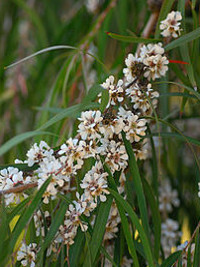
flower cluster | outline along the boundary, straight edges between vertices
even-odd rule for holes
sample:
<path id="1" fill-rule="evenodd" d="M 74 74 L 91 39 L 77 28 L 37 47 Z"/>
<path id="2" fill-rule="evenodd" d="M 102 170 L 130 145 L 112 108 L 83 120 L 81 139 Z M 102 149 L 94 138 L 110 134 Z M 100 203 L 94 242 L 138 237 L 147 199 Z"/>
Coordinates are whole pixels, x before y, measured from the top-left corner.
<path id="1" fill-rule="evenodd" d="M 128 82 L 132 83 L 130 82 L 136 81 L 143 76 L 149 80 L 155 80 L 155 79 L 165 75 L 168 69 L 168 66 L 167 66 L 169 62 L 167 58 L 164 54 L 164 48 L 162 47 L 162 43 L 157 43 L 159 44 L 153 44 L 143 45 L 140 49 L 139 55 L 135 55 L 131 54 L 130 53 L 125 61 L 127 68 L 124 68 L 123 71 Z"/>
<path id="2" fill-rule="evenodd" d="M 16 168 L 10 167 L 0 171 L 0 189 L 5 190 L 30 183 L 36 183 L 38 190 L 48 178 L 50 181 L 42 197 L 44 208 L 48 203 L 54 204 L 56 199 L 63 195 L 72 197 L 76 194 L 76 200 L 71 201 L 65 215 L 64 223 L 60 226 L 54 241 L 55 247 L 61 243 L 69 246 L 73 244 L 79 227 L 84 233 L 88 228 L 88 222 L 84 221 L 85 216 L 96 218 L 93 212 L 100 202 L 105 202 L 109 195 L 107 167 L 113 175 L 118 172 L 120 176 L 118 183 L 118 192 L 126 199 L 125 184 L 129 158 L 122 137 L 122 132 L 131 145 L 138 161 L 146 158 L 148 151 L 145 138 L 148 120 L 143 117 L 151 114 L 157 106 L 159 93 L 153 89 L 151 81 L 164 76 L 168 69 L 168 61 L 162 43 L 143 45 L 137 55 L 129 54 L 125 60 L 124 77 L 116 81 L 114 76 L 110 76 L 101 84 L 102 90 L 108 90 L 108 102 L 104 111 L 96 110 L 83 111 L 78 119 L 79 123 L 76 138 L 70 138 L 56 150 L 52 149 L 45 141 L 33 145 L 27 153 L 25 163 L 30 167 L 34 167 L 30 176 Z M 162 224 L 162 244 L 165 256 L 171 254 L 171 247 L 175 245 L 180 235 L 178 223 L 164 216 L 165 220 Z M 176 191 L 171 189 L 170 184 L 166 182 L 159 190 L 159 207 L 161 214 L 167 214 L 172 211 L 172 206 L 178 207 L 179 203 Z M 111 255 L 114 249 L 112 242 L 119 230 L 120 218 L 116 203 L 113 201 L 106 227 L 104 242 L 107 247 L 111 247 Z M 50 228 L 51 216 L 47 208 L 35 212 L 33 218 L 36 230 L 36 235 L 44 239 L 46 229 Z M 23 243 L 17 255 L 17 259 L 24 266 L 30 265 L 34 267 L 38 248 L 36 244 L 32 243 L 28 246 Z M 178 12 L 171 12 L 166 20 L 162 21 L 161 28 L 164 36 L 169 36 L 169 32 L 174 37 L 181 33 L 179 28 L 181 17 Z M 5 201 L 7 205 L 17 203 L 21 197 L 27 197 L 24 193 L 5 194 Z M 120 266 L 131 266 L 132 261 L 125 256 Z M 83 165 L 90 160 L 90 166 L 87 172 L 83 174 Z M 103 102 L 102 93 L 98 95 L 98 102 Z M 95 10 L 97 1 L 89 1 Z M 78 184 L 75 178 L 78 174 L 82 178 Z M 54 250 L 49 247 L 49 254 Z M 22 162 L 17 159 L 17 163 Z"/>
<path id="3" fill-rule="evenodd" d="M 177 38 L 180 34 L 182 29 L 180 28 L 182 17 L 181 13 L 178 11 L 172 11 L 172 12 L 168 14 L 166 19 L 162 21 L 161 20 L 160 29 L 163 30 L 161 33 L 164 37 L 172 37 Z"/>

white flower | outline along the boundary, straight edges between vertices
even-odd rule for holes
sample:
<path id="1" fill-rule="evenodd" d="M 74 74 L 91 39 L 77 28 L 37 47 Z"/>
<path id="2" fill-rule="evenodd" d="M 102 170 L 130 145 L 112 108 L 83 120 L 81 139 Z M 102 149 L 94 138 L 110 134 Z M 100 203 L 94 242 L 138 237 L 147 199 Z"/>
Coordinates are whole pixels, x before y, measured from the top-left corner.
<path id="1" fill-rule="evenodd" d="M 35 263 L 37 252 L 37 244 L 35 243 L 31 243 L 27 246 L 23 241 L 21 248 L 20 246 L 20 250 L 17 253 L 17 260 L 20 261 L 21 261 L 22 266 L 26 266 L 35 267 Z"/>
<path id="2" fill-rule="evenodd" d="M 20 185 L 27 184 L 31 182 L 31 176 L 23 177 L 23 172 L 18 170 L 17 168 L 11 167 L 6 168 L 8 169 L 4 169 L 0 171 L 0 190 L 7 190 L 11 189 Z M 20 203 L 20 196 L 22 196 L 26 198 L 27 196 L 26 194 L 22 192 L 23 193 L 14 193 L 6 194 L 5 197 L 5 203 L 6 205 L 10 205 L 12 203 Z"/>
<path id="3" fill-rule="evenodd" d="M 37 143 L 35 143 L 27 153 L 27 158 L 28 166 L 31 166 L 42 161 L 43 158 L 51 158 L 54 152 L 53 149 L 52 149 L 48 146 L 46 142 L 42 141 L 41 141 L 38 147 Z"/>
<path id="4" fill-rule="evenodd" d="M 110 77 L 105 80 L 107 81 L 103 83 L 102 86 L 104 89 L 108 90 L 109 95 L 109 99 L 108 103 L 106 107 L 107 108 L 111 105 L 115 105 L 119 103 L 123 102 L 124 98 L 124 90 L 122 86 L 123 86 L 123 80 L 119 80 L 116 85 L 114 82 L 114 76 L 108 76 Z M 101 95 L 102 94 L 98 95 L 101 96 Z"/>
<path id="5" fill-rule="evenodd" d="M 176 207 L 178 207 L 180 203 L 179 199 L 178 198 L 178 193 L 176 190 L 172 190 L 169 180 L 164 180 L 162 184 L 159 188 L 159 210 L 162 212 L 167 213 L 172 211 L 172 205 Z"/>
<path id="6" fill-rule="evenodd" d="M 166 71 L 167 73 L 168 67 L 169 66 L 167 66 L 169 62 L 166 56 L 162 56 L 159 54 L 157 54 L 157 55 L 144 58 L 143 60 L 143 64 L 144 62 L 145 66 L 147 66 L 146 70 L 144 74 L 144 78 L 145 77 L 149 80 L 153 79 L 154 81 L 156 78 L 160 78 L 161 76 L 165 76 Z"/>
<path id="7" fill-rule="evenodd" d="M 200 197 L 200 181 L 198 184 L 199 188 L 198 197 Z"/>
<path id="8" fill-rule="evenodd" d="M 103 167 L 101 162 L 99 161 L 100 162 L 96 162 L 95 166 L 93 166 L 91 170 L 85 174 L 85 176 L 80 185 L 83 190 L 84 188 L 84 193 L 86 197 L 87 198 L 92 200 L 94 198 L 96 202 L 99 195 L 101 201 L 103 202 L 106 201 L 106 194 L 109 194 L 109 191 L 107 190 L 108 184 L 107 186 L 107 181 L 106 176 L 107 178 L 108 174 L 104 172 Z"/>
<path id="9" fill-rule="evenodd" d="M 149 80 L 153 79 L 154 81 L 156 78 L 160 78 L 160 77 L 165 75 L 166 71 L 168 70 L 168 66 L 167 66 L 169 62 L 167 59 L 167 57 L 163 55 L 164 53 L 164 48 L 162 47 L 162 43 L 157 43 L 159 44 L 153 44 L 143 45 L 140 50 L 141 51 L 140 54 L 142 62 L 145 66 L 145 68 L 144 77 L 145 77 Z"/>
<path id="10" fill-rule="evenodd" d="M 118 117 L 123 119 L 124 125 L 123 129 L 126 134 L 126 138 L 132 143 L 133 142 L 139 142 L 141 139 L 141 137 L 146 135 L 145 131 L 146 129 L 146 120 L 144 119 L 139 119 L 139 117 L 138 116 L 133 114 L 131 111 L 127 111 L 122 107 L 119 108 Z"/>
<path id="11" fill-rule="evenodd" d="M 143 45 L 140 49 L 140 53 L 141 61 L 143 61 L 143 59 L 147 57 L 154 56 L 159 55 L 157 54 L 163 55 L 164 53 L 165 52 L 163 46 L 162 48 L 162 43 L 160 42 L 161 43 L 153 44 L 151 43 L 147 45 Z"/>
<path id="12" fill-rule="evenodd" d="M 67 182 L 69 181 L 69 177 L 64 174 L 63 173 L 63 166 L 59 160 L 52 156 L 51 160 L 48 159 L 50 158 L 44 158 L 42 162 L 40 163 L 40 167 L 37 171 L 37 174 L 39 178 L 38 181 L 38 188 L 40 188 L 45 181 L 50 177 L 51 177 L 51 180 L 48 186 L 47 187 L 45 192 L 43 196 L 43 201 L 46 205 L 47 204 L 49 203 L 49 199 L 51 196 L 55 197 L 58 191 L 57 188 L 59 187 L 63 187 L 65 181 Z"/>
<path id="13" fill-rule="evenodd" d="M 141 62 L 141 58 L 137 56 L 137 53 L 135 56 L 132 54 L 128 54 L 128 56 L 125 60 L 125 65 L 126 63 L 127 68 L 125 68 L 124 67 L 123 72 L 126 78 L 129 83 L 133 81 L 137 76 L 136 74 L 137 72 L 137 65 Z"/>
<path id="14" fill-rule="evenodd" d="M 120 142 L 116 142 L 113 140 L 101 139 L 102 145 L 103 146 L 99 147 L 99 152 L 101 155 L 105 155 L 105 163 L 107 163 L 110 168 L 112 173 L 113 173 L 116 171 L 124 170 L 127 167 L 128 163 L 128 156 L 126 152 L 125 146 Z"/>
<path id="15" fill-rule="evenodd" d="M 60 234 L 62 239 L 63 239 L 64 243 L 70 245 L 74 243 L 74 239 L 77 233 L 77 230 L 79 226 L 83 232 L 87 231 L 88 226 L 87 226 L 86 222 L 82 222 L 80 218 L 80 216 L 84 213 L 85 209 L 85 207 L 79 202 L 73 201 L 73 204 L 70 204 L 68 209 L 65 215 L 65 218 L 64 225 L 61 225 L 59 229 Z"/>
<path id="16" fill-rule="evenodd" d="M 168 14 L 166 19 L 162 21 L 161 20 L 160 29 L 162 30 L 161 35 L 165 36 L 163 37 L 167 37 L 171 36 L 175 38 L 177 38 L 179 36 L 182 29 L 180 28 L 181 22 L 178 22 L 182 20 L 182 16 L 180 12 L 178 11 L 173 11 Z"/>
<path id="17" fill-rule="evenodd" d="M 80 133 L 82 139 L 84 140 L 89 139 L 87 140 L 99 138 L 102 136 L 99 133 L 99 125 L 103 118 L 100 111 L 95 111 L 89 110 L 91 111 L 86 111 L 81 113 L 81 118 L 78 119 L 81 121 L 81 122 L 78 127 L 79 128 L 78 132 Z"/>
<path id="18" fill-rule="evenodd" d="M 74 201 L 74 204 L 77 205 L 77 203 L 82 207 L 83 207 L 84 211 L 83 209 L 83 214 L 87 216 L 90 216 L 90 213 L 96 208 L 97 204 L 92 197 L 92 200 L 91 198 L 87 198 L 85 194 L 83 194 L 80 196 L 78 192 L 76 192 L 76 196 L 78 201 Z"/>
<path id="19" fill-rule="evenodd" d="M 147 115 L 151 114 L 152 110 L 151 105 L 152 105 L 154 109 L 157 107 L 157 102 L 159 101 L 155 98 L 159 97 L 159 93 L 158 92 L 153 90 L 152 87 L 153 86 L 149 83 L 145 89 L 143 86 L 142 90 L 136 82 L 134 85 L 126 89 L 126 93 L 131 99 L 132 104 L 133 102 L 133 108 L 136 110 L 140 110 L 143 115 L 147 114 Z M 151 104 L 150 103 L 151 100 Z"/>
<path id="20" fill-rule="evenodd" d="M 79 144 L 79 148 L 80 146 L 82 151 L 83 149 L 84 154 L 83 158 L 86 159 L 92 157 L 96 158 L 94 157 L 96 157 L 97 149 L 97 142 L 94 140 L 88 140 L 90 141 L 86 140 L 87 141 L 80 140 Z"/>
<path id="21" fill-rule="evenodd" d="M 119 135 L 121 132 L 123 130 L 124 124 L 122 119 L 118 117 L 112 116 L 109 112 L 104 115 L 104 118 L 102 122 L 100 130 L 103 135 L 105 139 L 112 139 L 114 134 L 117 135 Z M 117 136 L 119 137 L 121 136 Z"/>
<path id="22" fill-rule="evenodd" d="M 83 149 L 81 145 L 79 145 L 78 140 L 79 139 L 74 139 L 70 138 L 70 139 L 66 141 L 66 144 L 63 144 L 60 149 L 58 153 L 59 155 L 63 155 L 64 154 L 67 156 L 68 160 L 68 164 L 73 164 L 76 160 L 76 169 L 81 169 L 81 168 L 83 164 L 84 163 L 82 159 L 85 155 L 85 151 Z"/>

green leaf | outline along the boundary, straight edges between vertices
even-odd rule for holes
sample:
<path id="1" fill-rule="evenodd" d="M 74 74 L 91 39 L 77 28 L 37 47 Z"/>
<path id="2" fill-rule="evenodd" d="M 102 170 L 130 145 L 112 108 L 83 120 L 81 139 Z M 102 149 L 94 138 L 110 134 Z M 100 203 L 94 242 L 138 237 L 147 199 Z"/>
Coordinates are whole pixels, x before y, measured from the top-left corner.
<path id="1" fill-rule="evenodd" d="M 154 229 L 154 254 L 157 261 L 158 261 L 160 249 L 161 230 L 161 221 L 160 214 L 157 202 L 155 197 L 154 196 L 152 189 L 148 183 L 146 179 L 143 179 L 143 183 L 144 187 L 145 195 L 150 206 L 151 210 L 152 218 Z"/>
<path id="2" fill-rule="evenodd" d="M 95 101 L 99 93 L 103 92 L 104 91 L 105 91 L 102 86 L 97 84 L 97 85 L 92 86 L 89 91 L 87 95 L 83 98 L 82 102 L 83 106 L 85 104 L 91 103 L 89 102 Z"/>
<path id="3" fill-rule="evenodd" d="M 16 136 L 9 140 L 0 147 L 0 156 L 1 156 L 11 149 L 13 147 L 27 139 L 33 137 L 33 136 L 42 135 L 55 135 L 50 132 L 35 130 L 37 131 L 32 131 L 20 134 Z"/>
<path id="4" fill-rule="evenodd" d="M 124 36 L 117 34 L 109 32 L 108 31 L 107 35 L 114 39 L 116 39 L 120 41 L 132 43 L 151 43 L 158 42 L 161 40 L 159 39 L 152 39 L 140 37 L 128 36 Z"/>
<path id="5" fill-rule="evenodd" d="M 110 193 L 113 195 L 117 202 L 119 202 L 125 212 L 127 212 L 133 224 L 136 228 L 138 231 L 141 241 L 142 242 L 147 261 L 151 267 L 155 266 L 149 242 L 144 230 L 143 226 L 141 225 L 139 220 L 137 217 L 137 216 L 128 202 L 123 199 L 123 197 L 113 190 L 111 189 L 109 189 Z"/>
<path id="6" fill-rule="evenodd" d="M 127 221 L 126 215 L 121 205 L 117 200 L 116 202 L 117 206 L 121 219 L 122 226 L 125 238 L 126 238 L 127 243 L 130 255 L 132 256 L 134 264 L 134 266 L 139 267 L 139 264 L 135 248 L 133 240 L 133 238 L 130 232 L 128 220 Z M 116 179 L 114 180 L 109 168 L 108 167 L 105 163 L 104 165 L 104 168 L 107 173 L 109 174 L 108 177 L 109 187 L 115 191 L 116 192 L 118 192 L 117 187 L 115 181 Z M 120 176 L 120 172 L 116 174 Z"/>
<path id="7" fill-rule="evenodd" d="M 57 45 L 59 46 L 54 46 L 48 47 L 44 49 L 37 51 L 37 52 L 30 55 L 12 64 L 5 67 L 5 69 L 7 69 L 13 67 L 30 59 L 38 55 L 51 51 L 63 49 L 67 49 L 80 50 L 77 48 L 72 46 L 62 45 Z"/>
<path id="8" fill-rule="evenodd" d="M 200 27 L 199 27 L 193 31 L 190 32 L 182 36 L 168 44 L 164 47 L 166 51 L 168 51 L 177 47 L 182 46 L 182 45 L 192 41 L 200 37 Z"/>
<path id="9" fill-rule="evenodd" d="M 175 85 L 177 85 L 177 86 L 185 89 L 197 97 L 198 100 L 200 100 L 200 94 L 192 88 L 183 84 L 178 83 L 176 82 L 172 82 L 167 81 L 163 82 L 156 82 L 155 84 L 163 83 L 167 83 Z"/>
<path id="10" fill-rule="evenodd" d="M 132 256 L 133 262 L 135 267 L 139 267 L 138 257 L 137 256 L 135 248 L 133 241 L 133 238 L 131 233 L 130 232 L 129 224 L 125 213 L 124 210 L 120 204 L 120 202 L 116 201 L 117 207 L 120 215 L 122 227 L 123 227 L 123 230 L 127 243 L 130 255 Z"/>
<path id="11" fill-rule="evenodd" d="M 191 143 L 195 145 L 196 145 L 200 146 L 200 141 L 198 141 L 198 140 L 191 137 L 189 137 L 185 135 L 181 135 L 176 133 L 170 132 L 161 132 L 159 133 L 153 133 L 149 136 L 159 136 L 167 138 L 170 138 L 174 137 L 181 140 L 186 141 L 186 140 Z M 149 137 L 148 135 L 145 137 Z"/>
<path id="12" fill-rule="evenodd" d="M 111 196 L 107 196 L 107 198 L 106 202 L 102 202 L 100 203 L 94 227 L 93 232 L 89 246 L 88 251 L 85 257 L 85 260 L 83 266 L 86 267 L 89 265 L 89 261 L 90 257 L 89 254 L 91 254 L 91 264 L 93 265 L 98 252 L 100 250 L 101 246 L 101 245 L 105 231 L 105 229 L 107 221 L 112 203 L 112 198 Z"/>
<path id="13" fill-rule="evenodd" d="M 4 164 L 6 165 L 2 165 L 0 166 L 0 170 L 1 170 L 5 168 L 12 167 L 17 168 L 22 171 L 27 172 L 35 170 L 39 167 L 37 166 L 39 165 L 35 164 L 34 165 L 30 167 L 26 164 Z"/>
<path id="14" fill-rule="evenodd" d="M 160 267 L 166 267 L 173 266 L 174 263 L 178 260 L 182 253 L 182 251 L 178 251 L 176 252 L 171 255 L 162 263 Z"/>
<path id="15" fill-rule="evenodd" d="M 159 38 L 160 32 L 160 22 L 166 18 L 168 13 L 169 13 L 172 6 L 175 0 L 164 0 L 161 8 L 157 22 L 155 34 L 155 38 Z"/>
<path id="16" fill-rule="evenodd" d="M 70 266 L 79 266 L 80 256 L 80 255 L 84 248 L 85 242 L 84 243 L 85 239 L 85 236 L 83 232 L 79 229 L 73 244 L 70 249 L 69 254 Z"/>
<path id="17" fill-rule="evenodd" d="M 129 165 L 131 174 L 133 178 L 133 182 L 135 191 L 137 196 L 139 208 L 143 226 L 147 235 L 150 241 L 150 234 L 148 220 L 148 216 L 145 198 L 140 175 L 139 171 L 135 157 L 132 147 L 129 141 L 126 139 L 125 134 L 123 131 L 122 134 L 123 139 L 126 149 L 127 153 L 129 157 Z"/>
<path id="18" fill-rule="evenodd" d="M 8 222 L 9 222 L 17 215 L 22 212 L 29 202 L 31 198 L 29 197 L 25 199 L 21 202 L 22 203 L 17 204 L 15 208 L 10 212 L 9 211 L 8 218 Z"/>
<path id="19" fill-rule="evenodd" d="M 108 91 L 104 89 L 102 92 L 101 100 L 100 109 L 102 113 L 105 109 L 108 103 L 109 99 L 109 95 Z"/>

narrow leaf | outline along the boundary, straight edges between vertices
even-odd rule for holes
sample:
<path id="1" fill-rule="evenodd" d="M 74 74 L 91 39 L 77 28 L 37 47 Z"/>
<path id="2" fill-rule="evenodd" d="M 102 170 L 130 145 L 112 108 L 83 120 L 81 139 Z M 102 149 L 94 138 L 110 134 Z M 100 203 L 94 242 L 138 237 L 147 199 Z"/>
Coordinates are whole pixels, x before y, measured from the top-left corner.
<path id="1" fill-rule="evenodd" d="M 114 39 L 116 39 L 120 41 L 132 43 L 151 43 L 158 42 L 161 40 L 159 39 L 152 39 L 140 37 L 130 36 L 124 36 L 117 34 L 109 32 L 108 31 L 107 35 Z"/>

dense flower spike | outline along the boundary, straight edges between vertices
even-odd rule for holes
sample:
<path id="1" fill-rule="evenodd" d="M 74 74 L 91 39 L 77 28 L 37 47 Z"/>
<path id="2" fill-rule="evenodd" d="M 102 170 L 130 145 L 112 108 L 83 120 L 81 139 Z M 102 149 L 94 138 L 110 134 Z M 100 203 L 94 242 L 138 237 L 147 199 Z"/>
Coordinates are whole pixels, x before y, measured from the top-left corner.
<path id="1" fill-rule="evenodd" d="M 168 14 L 166 19 L 162 21 L 161 20 L 160 29 L 163 30 L 161 33 L 164 37 L 168 37 L 173 36 L 171 37 L 177 38 L 180 34 L 182 29 L 180 28 L 182 17 L 181 13 L 178 11 L 172 11 L 172 12 Z"/>

